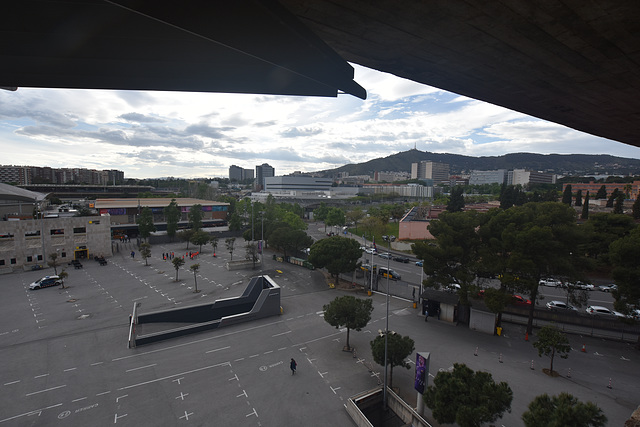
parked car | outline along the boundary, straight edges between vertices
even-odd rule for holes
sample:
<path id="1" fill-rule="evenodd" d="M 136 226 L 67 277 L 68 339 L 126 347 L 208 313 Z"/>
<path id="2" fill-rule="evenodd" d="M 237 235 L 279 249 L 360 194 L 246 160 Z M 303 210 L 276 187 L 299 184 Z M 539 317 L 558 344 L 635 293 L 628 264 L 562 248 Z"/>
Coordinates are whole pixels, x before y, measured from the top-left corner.
<path id="1" fill-rule="evenodd" d="M 389 252 L 386 252 L 379 254 L 379 258 L 380 257 L 384 259 L 390 259 L 392 258 L 392 254 L 388 253 Z"/>
<path id="2" fill-rule="evenodd" d="M 547 303 L 546 302 L 546 307 L 551 310 L 568 310 L 577 311 L 577 309 L 573 306 L 567 304 L 561 301 L 551 301 Z"/>
<path id="3" fill-rule="evenodd" d="M 593 291 L 594 289 L 594 285 L 589 283 L 581 282 L 577 282 L 575 283 L 569 283 L 567 284 L 569 288 L 573 288 L 582 290 Z"/>
<path id="4" fill-rule="evenodd" d="M 393 257 L 393 260 L 399 262 L 405 263 L 409 263 L 409 258 L 402 256 L 397 256 Z"/>
<path id="5" fill-rule="evenodd" d="M 616 311 L 610 310 L 608 308 L 600 306 L 589 306 L 586 308 L 586 312 L 591 315 L 597 316 L 608 317 L 618 317 L 622 318 L 625 317 L 623 314 Z"/>
<path id="6" fill-rule="evenodd" d="M 602 291 L 603 292 L 610 292 L 614 290 L 617 290 L 617 285 L 613 284 L 609 284 L 607 285 L 602 285 L 598 286 L 598 290 Z"/>
<path id="7" fill-rule="evenodd" d="M 444 291 L 454 293 L 460 290 L 461 288 L 459 284 L 455 283 L 451 283 L 445 287 L 444 290 Z"/>
<path id="8" fill-rule="evenodd" d="M 540 280 L 539 284 L 544 286 L 555 287 L 562 287 L 562 283 L 560 280 L 553 278 L 544 278 Z"/>
<path id="9" fill-rule="evenodd" d="M 52 276 L 46 276 L 42 278 L 37 280 L 29 285 L 30 290 L 40 289 L 46 287 L 57 286 L 63 284 L 58 275 Z"/>
<path id="10" fill-rule="evenodd" d="M 376 254 L 377 252 L 378 251 L 374 248 L 369 248 L 365 249 L 365 251 L 367 254 Z"/>
<path id="11" fill-rule="evenodd" d="M 416 261 L 415 264 L 416 266 L 423 267 L 423 260 L 418 260 L 420 261 Z"/>
<path id="12" fill-rule="evenodd" d="M 525 298 L 519 295 L 512 295 L 511 302 L 512 304 L 519 305 L 531 305 L 531 300 Z"/>

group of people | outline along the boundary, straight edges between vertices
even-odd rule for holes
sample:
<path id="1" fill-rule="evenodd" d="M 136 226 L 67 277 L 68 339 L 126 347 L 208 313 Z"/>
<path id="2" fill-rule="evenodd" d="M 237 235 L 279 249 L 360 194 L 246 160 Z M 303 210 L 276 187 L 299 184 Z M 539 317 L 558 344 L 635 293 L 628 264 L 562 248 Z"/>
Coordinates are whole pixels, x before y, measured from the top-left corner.
<path id="1" fill-rule="evenodd" d="M 163 253 L 163 260 L 172 260 L 174 257 L 174 252 L 169 252 L 167 253 Z"/>
<path id="2" fill-rule="evenodd" d="M 120 238 L 119 238 L 122 243 L 129 242 L 130 242 L 130 239 L 128 235 L 123 235 L 125 236 L 120 236 Z"/>

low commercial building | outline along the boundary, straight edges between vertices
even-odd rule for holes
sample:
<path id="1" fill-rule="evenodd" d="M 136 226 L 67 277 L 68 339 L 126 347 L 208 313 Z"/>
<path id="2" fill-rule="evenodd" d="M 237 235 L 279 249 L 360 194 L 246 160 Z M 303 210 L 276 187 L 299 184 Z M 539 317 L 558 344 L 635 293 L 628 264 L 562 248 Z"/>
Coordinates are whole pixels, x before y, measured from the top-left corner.
<path id="1" fill-rule="evenodd" d="M 84 217 L 52 218 L 44 218 L 36 220 L 0 221 L 0 272 L 9 272 L 19 268 L 31 268 L 38 265 L 45 267 L 51 254 L 56 253 L 61 266 L 73 259 L 86 258 L 96 256 L 110 257 L 112 254 L 110 221 L 108 216 L 86 216 Z"/>
<path id="2" fill-rule="evenodd" d="M 136 219 L 144 207 L 149 207 L 153 214 L 154 223 L 162 223 L 167 222 L 163 211 L 171 202 L 172 198 L 123 198 L 121 199 L 97 199 L 95 202 L 95 207 L 101 215 L 109 214 L 112 225 L 136 224 Z M 203 221 L 212 220 L 226 221 L 229 203 L 225 203 L 191 198 L 176 198 L 175 200 L 181 212 L 181 221 L 187 221 L 189 212 L 192 206 L 196 205 L 200 205 L 203 213 L 202 217 Z"/>

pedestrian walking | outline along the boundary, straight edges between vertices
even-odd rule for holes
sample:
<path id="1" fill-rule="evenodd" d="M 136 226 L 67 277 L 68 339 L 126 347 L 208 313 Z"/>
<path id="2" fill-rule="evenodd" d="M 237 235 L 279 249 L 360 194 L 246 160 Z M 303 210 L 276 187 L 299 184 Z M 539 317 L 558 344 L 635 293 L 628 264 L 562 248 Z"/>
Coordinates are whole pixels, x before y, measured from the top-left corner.
<path id="1" fill-rule="evenodd" d="M 429 315 L 428 310 L 425 310 L 425 322 L 428 322 L 428 317 Z"/>
<path id="2" fill-rule="evenodd" d="M 292 375 L 294 375 L 296 371 L 297 365 L 296 361 L 292 358 L 291 357 L 290 368 L 292 372 Z"/>

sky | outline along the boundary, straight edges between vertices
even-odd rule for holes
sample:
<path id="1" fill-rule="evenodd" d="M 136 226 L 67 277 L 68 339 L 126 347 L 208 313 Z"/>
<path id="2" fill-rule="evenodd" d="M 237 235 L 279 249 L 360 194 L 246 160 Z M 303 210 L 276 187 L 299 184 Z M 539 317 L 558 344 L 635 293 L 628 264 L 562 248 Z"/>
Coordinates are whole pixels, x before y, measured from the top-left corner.
<path id="1" fill-rule="evenodd" d="M 165 177 L 196 178 L 228 177 L 229 166 L 234 165 L 247 169 L 266 163 L 274 167 L 276 175 L 285 175 L 295 171 L 310 172 L 335 168 L 351 163 L 360 163 L 416 148 L 421 151 L 459 154 L 478 157 L 523 152 L 546 154 L 603 154 L 640 159 L 640 148 L 597 137 L 500 107 L 352 64 L 355 70 L 355 80 L 368 91 L 368 99 L 363 101 L 347 94 L 332 98 L 210 93 L 44 89 L 20 88 L 14 92 L 0 90 L 0 149 L 3 154 L 0 165 L 47 166 L 57 168 L 115 169 L 124 171 L 125 178 L 160 178 Z"/>

